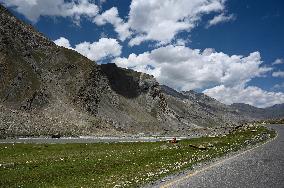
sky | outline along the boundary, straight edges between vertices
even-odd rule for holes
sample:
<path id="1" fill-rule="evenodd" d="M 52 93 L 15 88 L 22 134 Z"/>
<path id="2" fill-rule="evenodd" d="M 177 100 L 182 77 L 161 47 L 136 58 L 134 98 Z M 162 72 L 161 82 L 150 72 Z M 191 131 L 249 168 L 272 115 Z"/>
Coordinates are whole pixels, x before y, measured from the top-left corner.
<path id="1" fill-rule="evenodd" d="M 161 83 L 169 86 L 179 91 L 193 90 L 204 93 L 226 104 L 239 103 L 245 103 L 259 107 L 267 107 L 277 104 L 284 103 L 284 0 L 278 0 L 178 0 L 48 0 L 0 0 L 2 4 L 10 10 L 19 18 L 31 24 L 58 45 L 75 50 L 99 64 L 106 63 L 116 63 L 117 66 L 151 74 Z"/>

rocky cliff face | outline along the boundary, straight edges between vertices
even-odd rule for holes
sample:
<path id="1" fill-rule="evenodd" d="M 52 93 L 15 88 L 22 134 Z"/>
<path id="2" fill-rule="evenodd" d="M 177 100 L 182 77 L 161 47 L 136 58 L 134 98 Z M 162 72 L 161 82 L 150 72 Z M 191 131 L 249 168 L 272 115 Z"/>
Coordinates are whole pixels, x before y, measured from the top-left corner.
<path id="1" fill-rule="evenodd" d="M 114 64 L 98 65 L 74 51 L 59 47 L 28 25 L 20 21 L 8 12 L 4 7 L 0 6 L 0 121 L 0 128 L 2 133 L 9 136 L 26 135 L 49 135 L 57 133 L 64 135 L 122 134 L 162 132 L 168 125 L 164 123 L 167 105 L 164 97 L 160 90 L 159 85 L 152 76 L 116 67 Z"/>
<path id="2" fill-rule="evenodd" d="M 114 64 L 98 65 L 74 51 L 57 46 L 30 26 L 18 20 L 4 8 L 0 4 L 0 136 L 31 136 L 59 134 L 64 135 L 114 135 L 143 133 L 148 134 L 185 134 L 193 128 L 236 125 L 241 119 L 236 112 L 227 106 L 202 94 L 191 92 L 180 93 L 164 86 L 160 86 L 152 76 L 130 70 L 119 68 Z"/>
<path id="3" fill-rule="evenodd" d="M 235 111 L 237 110 L 232 109 L 228 106 L 221 103 L 216 100 L 205 95 L 201 93 L 197 93 L 193 91 L 178 92 L 166 86 L 162 86 L 162 90 L 166 97 L 169 108 L 173 110 L 177 117 L 184 122 L 198 128 L 203 127 L 212 127 L 229 126 L 236 125 L 241 122 L 246 120 Z"/>

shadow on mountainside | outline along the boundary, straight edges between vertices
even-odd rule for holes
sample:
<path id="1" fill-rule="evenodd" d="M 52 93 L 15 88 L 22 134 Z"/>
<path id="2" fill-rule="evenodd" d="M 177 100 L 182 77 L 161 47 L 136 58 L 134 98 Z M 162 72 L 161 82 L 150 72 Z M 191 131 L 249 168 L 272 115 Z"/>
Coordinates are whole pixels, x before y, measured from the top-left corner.
<path id="1" fill-rule="evenodd" d="M 101 69 L 108 79 L 110 84 L 110 86 L 116 93 L 128 98 L 135 98 L 139 96 L 141 92 L 141 88 L 139 86 L 140 73 L 130 70 L 119 68 L 114 64 L 110 63 L 108 64 L 103 64 L 101 65 Z"/>

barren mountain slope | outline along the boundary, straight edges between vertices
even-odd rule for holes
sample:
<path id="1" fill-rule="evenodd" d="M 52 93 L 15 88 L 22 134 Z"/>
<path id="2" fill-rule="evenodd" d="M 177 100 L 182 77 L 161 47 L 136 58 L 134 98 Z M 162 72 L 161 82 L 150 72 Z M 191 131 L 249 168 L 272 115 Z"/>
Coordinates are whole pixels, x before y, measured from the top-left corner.
<path id="1" fill-rule="evenodd" d="M 20 21 L 0 5 L 0 133 L 3 137 L 10 136 L 29 136 L 58 134 L 65 135 L 114 135 L 143 133 L 148 134 L 181 134 L 186 135 L 189 130 L 193 128 L 237 125 L 242 119 L 235 110 L 205 95 L 192 92 L 185 92 L 179 93 L 165 86 L 161 87 L 152 76 L 126 69 L 119 68 L 114 64 L 99 65 L 74 51 L 57 46 L 31 26 Z"/>

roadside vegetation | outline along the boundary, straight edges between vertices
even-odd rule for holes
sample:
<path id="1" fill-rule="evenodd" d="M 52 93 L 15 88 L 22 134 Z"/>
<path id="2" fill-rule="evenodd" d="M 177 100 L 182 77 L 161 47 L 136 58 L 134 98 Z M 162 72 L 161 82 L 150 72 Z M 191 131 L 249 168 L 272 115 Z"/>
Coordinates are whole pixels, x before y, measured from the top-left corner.
<path id="1" fill-rule="evenodd" d="M 266 120 L 261 123 L 268 124 L 284 124 L 284 119 L 269 119 L 271 120 Z"/>
<path id="2" fill-rule="evenodd" d="M 84 144 L 0 144 L 0 187 L 131 187 L 140 186 L 159 179 L 176 172 L 191 168 L 194 164 L 198 163 L 222 156 L 229 152 L 236 151 L 242 148 L 257 144 L 275 136 L 275 132 L 263 127 L 260 126 L 256 127 L 238 128 L 229 135 L 222 135 L 214 137 L 204 137 L 180 141 L 176 144 L 164 142 L 157 142 L 147 143 L 143 142 L 129 143 L 106 143 Z"/>

